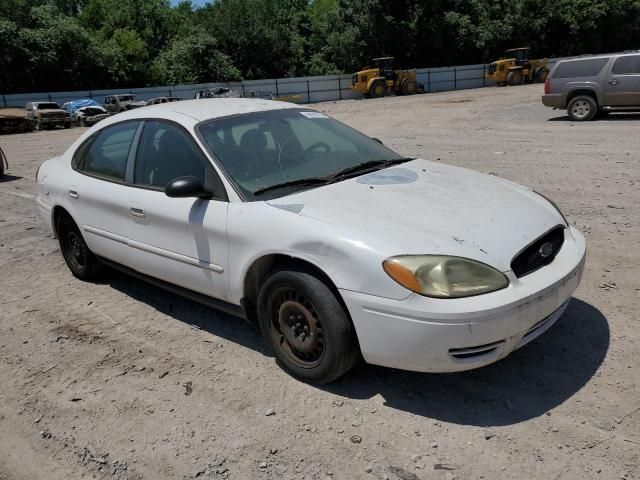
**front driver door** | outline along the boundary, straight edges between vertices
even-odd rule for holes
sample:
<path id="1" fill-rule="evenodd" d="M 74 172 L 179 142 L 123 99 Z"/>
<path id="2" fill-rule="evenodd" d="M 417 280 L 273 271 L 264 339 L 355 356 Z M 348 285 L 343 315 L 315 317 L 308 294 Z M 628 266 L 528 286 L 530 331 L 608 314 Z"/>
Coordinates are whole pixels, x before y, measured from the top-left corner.
<path id="1" fill-rule="evenodd" d="M 171 198 L 165 195 L 164 188 L 170 181 L 183 176 L 196 176 L 206 185 L 221 184 L 210 162 L 187 131 L 173 122 L 154 120 L 145 122 L 137 148 L 133 170 L 133 188 L 129 188 L 127 199 L 131 225 L 129 245 L 133 248 L 134 268 L 143 273 L 179 286 L 226 301 L 229 297 L 227 270 L 228 252 L 226 225 L 228 203 L 225 199 Z"/>
<path id="2" fill-rule="evenodd" d="M 612 67 L 605 86 L 605 106 L 618 107 L 640 107 L 640 55 L 625 55 L 616 59 Z"/>

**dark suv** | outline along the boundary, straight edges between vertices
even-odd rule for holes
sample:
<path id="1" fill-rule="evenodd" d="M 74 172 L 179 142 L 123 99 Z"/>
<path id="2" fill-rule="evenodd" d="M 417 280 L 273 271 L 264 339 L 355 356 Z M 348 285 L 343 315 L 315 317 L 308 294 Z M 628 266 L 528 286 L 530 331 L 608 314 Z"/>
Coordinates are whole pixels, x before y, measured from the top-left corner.
<path id="1" fill-rule="evenodd" d="M 603 114 L 615 111 L 640 111 L 640 51 L 584 57 L 559 61 L 552 69 L 545 83 L 545 91 L 541 101 L 545 106 L 567 110 L 569 117 L 576 121 L 585 121 L 594 119 L 598 113 Z"/>

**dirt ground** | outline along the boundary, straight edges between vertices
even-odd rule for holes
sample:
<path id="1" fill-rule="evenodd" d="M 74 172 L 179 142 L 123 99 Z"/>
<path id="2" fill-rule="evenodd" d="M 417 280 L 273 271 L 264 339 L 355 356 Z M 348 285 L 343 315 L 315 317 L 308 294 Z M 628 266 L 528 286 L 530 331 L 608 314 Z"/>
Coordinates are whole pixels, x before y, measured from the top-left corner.
<path id="1" fill-rule="evenodd" d="M 492 88 L 400 98 L 316 104 L 318 108 L 380 139 L 399 152 L 496 174 L 550 195 L 588 239 L 588 259 L 582 283 L 563 318 L 543 336 L 495 365 L 463 374 L 416 374 L 363 365 L 334 385 L 318 388 L 291 379 L 266 355 L 261 338 L 252 326 L 115 272 L 98 283 L 82 283 L 70 275 L 54 241 L 36 216 L 34 174 L 41 161 L 62 151 L 82 132 L 80 128 L 0 137 L 11 165 L 0 189 L 0 480 L 106 478 L 131 479 L 439 479 L 640 479 L 640 165 L 638 156 L 640 115 L 614 115 L 597 122 L 579 124 L 540 104 L 541 85 L 513 88 Z"/>

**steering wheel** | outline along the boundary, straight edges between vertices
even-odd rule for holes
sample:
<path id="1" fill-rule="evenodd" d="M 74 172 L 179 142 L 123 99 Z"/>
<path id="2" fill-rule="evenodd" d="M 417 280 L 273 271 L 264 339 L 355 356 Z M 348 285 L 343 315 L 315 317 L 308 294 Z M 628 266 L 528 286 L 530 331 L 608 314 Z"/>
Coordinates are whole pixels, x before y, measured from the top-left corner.
<path id="1" fill-rule="evenodd" d="M 305 154 L 312 152 L 319 148 L 324 148 L 324 153 L 327 153 L 331 151 L 329 145 L 324 142 L 317 142 L 306 148 L 304 151 Z"/>

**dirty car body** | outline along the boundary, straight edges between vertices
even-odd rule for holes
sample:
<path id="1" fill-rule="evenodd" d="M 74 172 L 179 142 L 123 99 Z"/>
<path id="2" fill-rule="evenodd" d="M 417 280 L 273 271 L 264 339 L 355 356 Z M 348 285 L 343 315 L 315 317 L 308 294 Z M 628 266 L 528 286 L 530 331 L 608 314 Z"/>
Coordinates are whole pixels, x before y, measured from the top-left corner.
<path id="1" fill-rule="evenodd" d="M 367 363 L 423 372 L 455 372 L 493 363 L 542 334 L 561 316 L 581 278 L 585 257 L 585 240 L 550 201 L 531 190 L 496 177 L 421 159 L 403 158 L 374 140 L 318 112 L 292 104 L 251 99 L 215 99 L 159 105 L 113 117 L 86 132 L 64 155 L 45 162 L 38 173 L 40 213 L 59 240 L 68 265 L 82 279 L 85 271 L 74 269 L 73 241 L 87 264 L 91 256 L 197 298 L 211 299 L 227 311 L 257 321 L 281 365 L 292 374 L 311 382 L 329 382 L 347 372 L 361 354 Z M 186 150 L 202 163 L 190 163 Z M 97 165 L 104 154 L 108 168 Z"/>
<path id="2" fill-rule="evenodd" d="M 100 106 L 86 106 L 78 109 L 74 112 L 73 117 L 77 124 L 81 126 L 92 126 L 101 121 L 109 117 L 110 115 L 107 110 Z"/>

